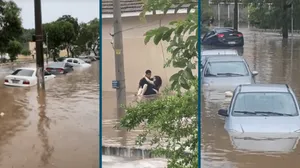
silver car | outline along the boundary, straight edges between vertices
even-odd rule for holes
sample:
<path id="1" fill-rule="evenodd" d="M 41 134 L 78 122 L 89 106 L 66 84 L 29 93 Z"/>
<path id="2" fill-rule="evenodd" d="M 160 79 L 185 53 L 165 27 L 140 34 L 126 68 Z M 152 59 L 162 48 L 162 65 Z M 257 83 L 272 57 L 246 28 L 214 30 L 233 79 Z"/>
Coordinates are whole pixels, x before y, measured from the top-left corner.
<path id="1" fill-rule="evenodd" d="M 228 109 L 219 109 L 218 114 L 225 117 L 225 129 L 229 132 L 236 134 L 248 133 L 261 134 L 265 136 L 269 134 L 273 134 L 300 133 L 300 125 L 299 106 L 295 95 L 291 88 L 287 85 L 281 84 L 253 84 L 249 85 L 241 85 L 237 87 L 233 93 L 231 102 Z"/>
<path id="2" fill-rule="evenodd" d="M 253 71 L 251 72 L 249 67 L 245 59 L 239 56 L 225 56 L 221 55 L 223 56 L 218 56 L 208 57 L 205 62 L 203 67 L 203 71 L 201 72 L 202 84 L 204 90 L 220 90 L 229 91 L 227 90 L 233 91 L 238 85 L 243 84 L 251 84 L 255 83 L 255 77 L 258 73 L 257 71 Z"/>
<path id="3" fill-rule="evenodd" d="M 201 52 L 201 65 L 203 66 L 205 62 L 206 59 L 211 56 L 239 56 L 238 51 L 233 49 L 212 49 L 210 50 L 205 50 Z"/>

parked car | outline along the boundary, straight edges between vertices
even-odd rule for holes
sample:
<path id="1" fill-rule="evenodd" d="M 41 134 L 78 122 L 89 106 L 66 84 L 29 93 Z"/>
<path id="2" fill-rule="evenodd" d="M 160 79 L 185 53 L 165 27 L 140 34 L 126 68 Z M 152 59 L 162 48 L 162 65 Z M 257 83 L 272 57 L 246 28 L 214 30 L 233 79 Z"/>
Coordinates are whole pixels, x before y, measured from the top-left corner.
<path id="1" fill-rule="evenodd" d="M 298 102 L 294 93 L 292 89 L 288 85 L 282 84 L 252 84 L 248 85 L 239 85 L 235 90 L 229 106 L 227 109 L 219 109 L 218 114 L 225 117 L 225 128 L 228 132 L 239 133 L 258 133 L 262 134 L 273 133 L 277 134 L 290 133 L 300 133 L 300 124 L 299 107 Z"/>
<path id="2" fill-rule="evenodd" d="M 52 62 L 54 63 L 50 63 L 47 67 L 46 70 L 52 74 L 58 75 L 59 74 L 66 74 L 74 70 L 72 65 L 66 62 Z"/>
<path id="3" fill-rule="evenodd" d="M 201 68 L 202 68 L 204 64 L 206 59 L 211 56 L 239 56 L 238 51 L 233 49 L 213 49 L 211 50 L 205 50 L 201 52 Z"/>
<path id="4" fill-rule="evenodd" d="M 78 58 L 67 58 L 63 61 L 66 62 L 73 66 L 74 67 L 89 67 L 92 65 L 88 63 L 87 63 L 84 61 Z"/>
<path id="5" fill-rule="evenodd" d="M 37 84 L 37 75 L 36 77 L 37 70 L 34 68 L 17 68 L 12 74 L 5 77 L 4 81 L 4 85 L 8 86 L 25 87 L 33 86 Z M 56 76 L 52 74 L 45 70 L 44 73 L 45 76 L 44 77 L 45 81 L 51 80 L 52 79 L 56 77 Z"/>
<path id="6" fill-rule="evenodd" d="M 255 76 L 259 74 L 256 70 L 251 72 L 249 67 L 246 61 L 243 57 L 235 56 L 214 56 L 212 57 L 208 57 L 205 62 L 201 74 L 203 88 L 205 89 L 207 88 L 215 90 L 215 89 L 219 90 L 223 90 L 225 91 L 229 90 L 233 91 L 238 85 L 243 84 L 251 84 L 255 83 Z"/>
<path id="7" fill-rule="evenodd" d="M 97 60 L 95 56 L 86 56 L 92 60 L 90 61 L 96 61 Z"/>
<path id="8" fill-rule="evenodd" d="M 87 63 L 91 63 L 92 62 L 91 58 L 90 58 L 87 56 L 79 56 L 78 58 L 86 62 Z"/>
<path id="9" fill-rule="evenodd" d="M 242 33 L 232 28 L 228 28 L 224 27 L 222 28 L 215 28 L 207 33 L 206 33 L 202 39 L 202 44 L 204 45 L 223 46 L 229 46 L 227 47 L 236 46 L 243 46 L 244 44 L 244 38 Z"/>

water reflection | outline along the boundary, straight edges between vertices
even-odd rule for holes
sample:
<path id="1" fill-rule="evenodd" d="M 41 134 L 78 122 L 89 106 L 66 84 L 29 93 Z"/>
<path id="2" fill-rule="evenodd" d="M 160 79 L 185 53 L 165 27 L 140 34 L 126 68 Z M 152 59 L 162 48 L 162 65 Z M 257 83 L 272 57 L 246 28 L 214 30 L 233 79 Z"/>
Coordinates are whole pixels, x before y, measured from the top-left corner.
<path id="1" fill-rule="evenodd" d="M 98 142 L 99 122 L 98 118 L 99 114 L 99 65 L 96 61 L 90 68 L 82 70 L 75 71 L 69 74 L 60 76 L 46 83 L 46 93 L 42 92 L 38 92 L 36 87 L 24 88 L 5 87 L 1 84 L 5 75 L 9 74 L 11 71 L 3 71 L 0 75 L 0 94 L 1 98 L 0 105 L 0 112 L 5 112 L 4 116 L 0 118 L 0 167 L 7 168 L 11 167 L 18 168 L 28 167 L 33 168 L 40 167 L 44 168 L 61 167 L 83 168 L 84 167 L 95 168 L 99 167 L 99 146 Z M 33 64 L 28 66 L 35 66 Z"/>
<path id="2" fill-rule="evenodd" d="M 238 134 L 240 133 L 229 132 L 230 139 L 234 148 L 237 150 L 239 150 L 247 152 L 259 152 L 264 154 L 271 153 L 278 153 L 276 154 L 283 153 L 288 153 L 293 151 L 296 147 L 298 143 L 300 136 L 299 134 L 268 134 L 250 133 L 246 133 Z"/>
<path id="3" fill-rule="evenodd" d="M 52 155 L 52 154 L 54 151 L 54 147 L 49 145 L 49 141 L 48 136 L 47 129 L 50 129 L 50 118 L 46 116 L 46 95 L 45 91 L 39 90 L 38 89 L 38 94 L 37 99 L 39 106 L 39 117 L 40 117 L 37 125 L 38 135 L 42 143 L 43 151 L 41 155 L 41 161 L 43 166 L 47 165 L 49 164 L 49 160 Z"/>

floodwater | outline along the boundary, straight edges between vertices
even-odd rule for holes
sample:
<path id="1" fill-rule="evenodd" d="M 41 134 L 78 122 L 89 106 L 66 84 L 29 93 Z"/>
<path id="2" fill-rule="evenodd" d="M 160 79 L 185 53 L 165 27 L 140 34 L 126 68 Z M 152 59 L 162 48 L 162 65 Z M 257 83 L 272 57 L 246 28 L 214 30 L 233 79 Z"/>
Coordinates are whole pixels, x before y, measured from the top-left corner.
<path id="1" fill-rule="evenodd" d="M 99 62 L 94 62 L 91 68 L 83 69 L 75 69 L 75 71 L 69 74 L 60 76 L 46 83 L 46 93 L 38 92 L 36 86 L 29 88 L 6 87 L 0 84 L 0 94 L 1 98 L 0 105 L 0 112 L 4 112 L 4 116 L 0 117 L 0 167 L 7 168 L 68 168 L 99 168 L 99 132 L 99 111 Z M 8 74 L 13 69 L 5 68 L 1 68 L 0 73 L 0 81 L 3 81 L 4 76 Z"/>
<path id="2" fill-rule="evenodd" d="M 202 96 L 202 160 L 211 162 L 205 162 L 207 167 L 225 167 L 248 168 L 263 168 L 267 167 L 278 168 L 287 167 L 296 168 L 300 163 L 299 159 L 297 159 L 300 149 L 298 142 L 298 137 L 292 138 L 288 138 L 281 136 L 268 140 L 264 140 L 247 137 L 242 137 L 238 138 L 230 135 L 224 130 L 224 120 L 216 114 L 220 108 L 225 108 L 228 104 L 223 91 L 223 93 L 211 93 L 211 97 Z M 256 78 L 256 82 L 261 83 L 288 83 L 293 89 L 299 99 L 300 97 L 300 81 L 298 77 L 300 62 L 300 36 L 295 36 L 293 40 L 289 40 L 283 41 L 279 34 L 270 33 L 250 32 L 246 30 L 240 30 L 244 33 L 245 43 L 243 56 L 247 61 L 251 69 L 260 72 Z"/>
<path id="3" fill-rule="evenodd" d="M 217 115 L 217 111 L 227 105 L 229 100 L 225 98 L 224 93 L 216 93 L 208 93 L 214 99 L 208 99 L 202 95 L 202 137 L 201 141 L 202 151 L 202 167 L 219 168 L 263 168 L 268 167 L 277 168 L 288 167 L 295 168 L 300 164 L 299 155 L 300 149 L 297 138 L 276 139 L 272 139 L 267 142 L 254 139 L 240 138 L 238 139 L 231 138 L 224 129 L 224 120 Z M 255 32 L 251 32 L 246 29 L 240 29 L 244 33 L 245 43 L 243 52 L 243 56 L 248 62 L 251 69 L 259 72 L 256 81 L 260 83 L 288 83 L 293 89 L 299 99 L 300 97 L 300 78 L 298 77 L 300 64 L 300 35 L 295 35 L 293 40 L 283 41 L 279 34 Z M 118 146 L 133 146 L 135 137 L 139 132 L 138 130 L 130 133 L 123 131 L 116 131 L 112 128 L 116 123 L 118 116 L 115 110 L 115 93 L 111 91 L 103 91 L 103 142 L 105 145 Z M 127 103 L 134 99 L 132 91 L 128 96 Z M 143 72 L 144 69 L 140 67 L 135 69 L 136 72 Z M 151 163 L 147 160 L 143 160 L 145 165 Z M 129 167 L 135 167 L 135 163 L 133 162 Z M 270 153 L 273 149 L 277 152 Z M 135 85 L 136 81 L 130 84 Z"/>

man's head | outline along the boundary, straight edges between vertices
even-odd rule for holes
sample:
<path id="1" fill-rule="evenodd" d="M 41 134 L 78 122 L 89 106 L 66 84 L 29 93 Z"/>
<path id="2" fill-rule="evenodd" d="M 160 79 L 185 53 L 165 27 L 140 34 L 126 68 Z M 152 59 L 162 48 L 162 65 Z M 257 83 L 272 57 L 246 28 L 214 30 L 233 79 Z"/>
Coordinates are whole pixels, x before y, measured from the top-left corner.
<path id="1" fill-rule="evenodd" d="M 150 79 L 151 77 L 151 70 L 146 70 L 145 72 L 145 76 Z"/>

